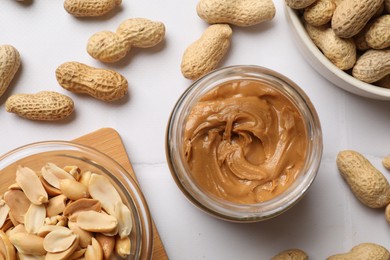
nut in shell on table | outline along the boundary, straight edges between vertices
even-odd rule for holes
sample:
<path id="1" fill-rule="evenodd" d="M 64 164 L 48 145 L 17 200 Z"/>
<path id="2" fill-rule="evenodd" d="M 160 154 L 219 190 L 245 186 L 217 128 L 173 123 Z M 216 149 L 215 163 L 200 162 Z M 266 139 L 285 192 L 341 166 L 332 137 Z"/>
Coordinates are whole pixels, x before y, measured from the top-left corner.
<path id="1" fill-rule="evenodd" d="M 0 97 L 2 96 L 7 89 L 19 68 L 21 63 L 20 55 L 17 49 L 14 47 L 10 45 L 1 45 L 0 48 Z"/>
<path id="2" fill-rule="evenodd" d="M 124 58 L 133 47 L 142 48 L 150 48 L 160 43 L 165 38 L 165 26 L 162 22 L 154 21 L 144 18 L 130 18 L 121 23 L 115 32 L 107 31 L 103 31 L 96 33 L 89 38 L 87 45 L 87 52 L 94 58 L 100 61 L 110 63 L 116 62 Z"/>
<path id="3" fill-rule="evenodd" d="M 74 104 L 73 100 L 69 97 L 63 94 L 52 91 L 41 91 L 34 94 L 15 94 L 9 97 L 6 101 L 5 107 L 7 112 L 14 113 L 21 117 L 26 118 L 32 120 L 51 121 L 64 119 L 69 116 L 73 112 L 74 108 Z"/>
<path id="4" fill-rule="evenodd" d="M 203 33 L 200 38 L 187 47 L 183 55 L 181 65 L 181 70 L 184 77 L 194 80 L 204 75 L 217 67 L 217 66 L 227 52 L 230 46 L 230 42 L 232 34 L 232 30 L 230 26 L 226 24 L 215 24 L 209 26 Z"/>
<path id="5" fill-rule="evenodd" d="M 365 205 L 371 208 L 382 208 L 386 206 L 390 203 L 390 184 L 382 173 L 377 169 L 361 154 L 355 151 L 349 150 L 338 152 L 336 163 L 341 175 L 345 179 L 355 196 Z"/>
<path id="6" fill-rule="evenodd" d="M 358 259 L 367 260 L 386 260 L 390 259 L 390 252 L 384 247 L 380 245 L 373 243 L 362 243 L 353 247 L 349 252 L 333 255 L 328 257 L 327 260 L 354 260 Z"/>
<path id="7" fill-rule="evenodd" d="M 307 260 L 309 259 L 307 253 L 300 249 L 294 248 L 292 249 L 288 249 L 281 252 L 271 258 L 271 260 Z"/>
<path id="8" fill-rule="evenodd" d="M 58 83 L 65 89 L 75 93 L 80 93 L 87 94 L 97 99 L 104 101 L 115 101 L 121 99 L 128 93 L 128 83 L 125 77 L 118 73 L 112 70 L 94 68 L 85 64 L 77 62 L 67 62 L 60 65 L 56 70 L 56 78 Z"/>
<path id="9" fill-rule="evenodd" d="M 117 7 L 121 5 L 122 0 L 64 0 L 64 6 L 65 10 L 70 14 L 77 17 L 91 17 L 102 16 L 108 13 Z"/>
<path id="10" fill-rule="evenodd" d="M 225 24 L 225 23 L 243 27 L 252 26 L 273 19 L 275 15 L 275 7 L 272 0 L 200 0 L 197 6 L 197 13 L 200 18 L 211 24 Z"/>

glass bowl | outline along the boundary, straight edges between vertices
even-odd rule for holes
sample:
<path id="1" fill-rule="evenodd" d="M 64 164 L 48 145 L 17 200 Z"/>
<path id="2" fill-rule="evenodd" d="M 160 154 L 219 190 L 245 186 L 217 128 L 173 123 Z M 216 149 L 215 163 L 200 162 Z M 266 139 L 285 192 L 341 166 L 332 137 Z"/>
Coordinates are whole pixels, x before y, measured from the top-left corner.
<path id="1" fill-rule="evenodd" d="M 64 141 L 48 141 L 29 144 L 13 150 L 0 157 L 0 194 L 4 194 L 8 189 L 11 184 L 15 183 L 17 165 L 28 167 L 39 173 L 42 167 L 49 162 L 53 163 L 61 167 L 68 166 L 78 166 L 82 172 L 89 170 L 94 173 L 100 174 L 108 178 L 117 190 L 124 203 L 130 210 L 132 214 L 133 224 L 133 228 L 129 236 L 131 243 L 131 253 L 127 259 L 150 259 L 152 252 L 152 246 L 153 242 L 151 218 L 147 204 L 140 189 L 135 181 L 123 167 L 111 158 L 95 149 L 86 146 Z"/>
<path id="2" fill-rule="evenodd" d="M 346 91 L 363 97 L 380 100 L 390 100 L 390 89 L 379 87 L 372 84 L 366 83 L 357 79 L 340 69 L 327 59 L 310 38 L 305 29 L 301 21 L 298 11 L 291 8 L 285 5 L 285 15 L 287 19 L 289 27 L 298 48 L 307 61 L 318 73 L 338 87 Z"/>
<path id="3" fill-rule="evenodd" d="M 193 83 L 181 96 L 174 107 L 168 122 L 166 134 L 166 155 L 169 167 L 175 182 L 188 199 L 199 208 L 215 217 L 234 222 L 255 222 L 265 220 L 278 215 L 291 207 L 302 198 L 316 177 L 322 154 L 322 135 L 319 118 L 313 105 L 305 93 L 293 82 L 281 74 L 266 68 L 258 66 L 233 66 L 219 69 L 208 74 Z M 212 194 L 201 187 L 193 178 L 185 157 L 185 152 L 183 147 L 185 127 L 189 113 L 196 103 L 209 91 L 222 84 L 238 80 L 248 80 L 258 82 L 280 93 L 293 103 L 303 118 L 303 123 L 306 134 L 307 153 L 304 160 L 302 170 L 298 173 L 295 181 L 284 191 L 272 199 L 256 203 L 239 203 L 226 200 Z"/>

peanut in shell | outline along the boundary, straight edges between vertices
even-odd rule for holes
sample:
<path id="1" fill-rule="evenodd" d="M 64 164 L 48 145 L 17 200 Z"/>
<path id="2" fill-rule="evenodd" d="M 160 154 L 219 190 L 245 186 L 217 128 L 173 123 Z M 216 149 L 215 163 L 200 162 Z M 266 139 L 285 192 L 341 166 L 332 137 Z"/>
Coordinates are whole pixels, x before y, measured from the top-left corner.
<path id="1" fill-rule="evenodd" d="M 389 183 L 382 173 L 378 170 L 361 154 L 355 151 L 350 150 L 340 151 L 337 157 L 337 166 L 342 176 L 346 181 L 354 194 L 358 199 L 361 202 L 365 205 L 371 208 L 382 208 L 386 206 L 390 203 L 390 187 Z"/>

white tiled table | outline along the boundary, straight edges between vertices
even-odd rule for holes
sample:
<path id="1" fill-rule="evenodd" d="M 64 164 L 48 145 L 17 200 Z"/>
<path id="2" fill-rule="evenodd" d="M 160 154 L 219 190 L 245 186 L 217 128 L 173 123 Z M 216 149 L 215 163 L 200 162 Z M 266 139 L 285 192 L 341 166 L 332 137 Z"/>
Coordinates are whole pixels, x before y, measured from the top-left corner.
<path id="1" fill-rule="evenodd" d="M 381 158 L 390 153 L 390 102 L 369 100 L 347 93 L 333 85 L 312 69 L 298 51 L 293 41 L 285 18 L 282 0 L 275 0 L 276 14 L 274 20 L 251 28 L 233 28 L 234 33 L 231 49 L 221 65 L 253 64 L 264 66 L 282 73 L 294 81 L 305 90 L 317 109 L 322 125 L 324 141 L 324 152 L 321 166 L 314 184 L 301 202 L 283 215 L 265 222 L 253 224 L 237 224 L 225 222 L 209 216 L 190 204 L 174 183 L 165 160 L 164 138 L 167 121 L 176 100 L 191 82 L 183 78 L 180 72 L 181 57 L 184 49 L 200 35 L 207 26 L 197 15 L 195 9 L 197 0 L 164 0 L 123 0 L 122 9 L 104 18 L 76 19 L 64 11 L 62 1 L 35 0 L 29 5 L 24 5 L 12 0 L 0 0 L 0 44 L 13 44 L 20 52 L 23 64 L 11 87 L 0 100 L 0 154 L 27 143 L 45 140 L 70 140 L 103 127 L 114 127 L 121 136 L 150 207 L 155 222 L 170 259 L 268 259 L 279 251 L 292 247 L 304 249 L 314 259 L 323 259 L 330 254 L 349 250 L 352 246 L 361 242 L 375 242 L 390 248 L 389 235 L 390 227 L 385 221 L 382 210 L 372 210 L 361 205 L 352 195 L 338 173 L 335 163 L 336 154 L 343 149 L 354 149 L 364 154 L 388 176 L 381 164 Z M 167 30 L 165 42 L 151 49 L 133 49 L 125 59 L 115 64 L 103 64 L 91 58 L 85 50 L 87 39 L 94 33 L 101 30 L 114 30 L 124 20 L 133 17 L 143 17 L 164 22 Z M 108 104 L 91 98 L 70 93 L 61 88 L 56 81 L 54 71 L 61 63 L 72 60 L 98 67 L 115 69 L 129 79 L 130 95 L 122 101 Z M 53 123 L 29 121 L 5 112 L 4 104 L 7 96 L 16 93 L 33 93 L 42 90 L 53 90 L 70 95 L 75 100 L 76 112 L 70 119 Z"/>

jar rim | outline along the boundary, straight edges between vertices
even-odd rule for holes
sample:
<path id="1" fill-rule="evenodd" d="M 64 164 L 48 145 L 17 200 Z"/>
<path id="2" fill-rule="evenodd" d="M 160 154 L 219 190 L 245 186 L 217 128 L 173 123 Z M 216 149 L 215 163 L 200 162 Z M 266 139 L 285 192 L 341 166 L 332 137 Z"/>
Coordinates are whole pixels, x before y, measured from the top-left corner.
<path id="1" fill-rule="evenodd" d="M 230 221 L 239 222 L 254 222 L 268 219 L 280 214 L 292 206 L 301 199 L 313 182 L 317 174 L 322 155 L 322 134 L 320 122 L 316 111 L 309 98 L 301 88 L 288 78 L 277 72 L 267 68 L 255 65 L 236 65 L 222 68 L 215 70 L 192 83 L 183 93 L 178 100 L 173 109 L 169 119 L 166 131 L 166 156 L 171 173 L 177 185 L 188 199 L 195 205 L 204 211 L 218 218 Z M 182 135 L 181 130 L 184 121 L 183 117 L 187 116 L 191 107 L 202 95 L 219 85 L 236 79 L 245 80 L 263 80 L 268 83 L 272 83 L 270 87 L 276 88 L 290 100 L 298 109 L 304 119 L 309 141 L 308 153 L 305 164 L 303 174 L 294 181 L 293 185 L 281 194 L 270 200 L 254 204 L 241 204 L 228 201 L 213 197 L 205 193 L 191 180 L 189 172 L 186 168 L 185 163 L 180 154 L 182 147 L 177 147 L 176 142 L 180 143 L 180 139 Z"/>

